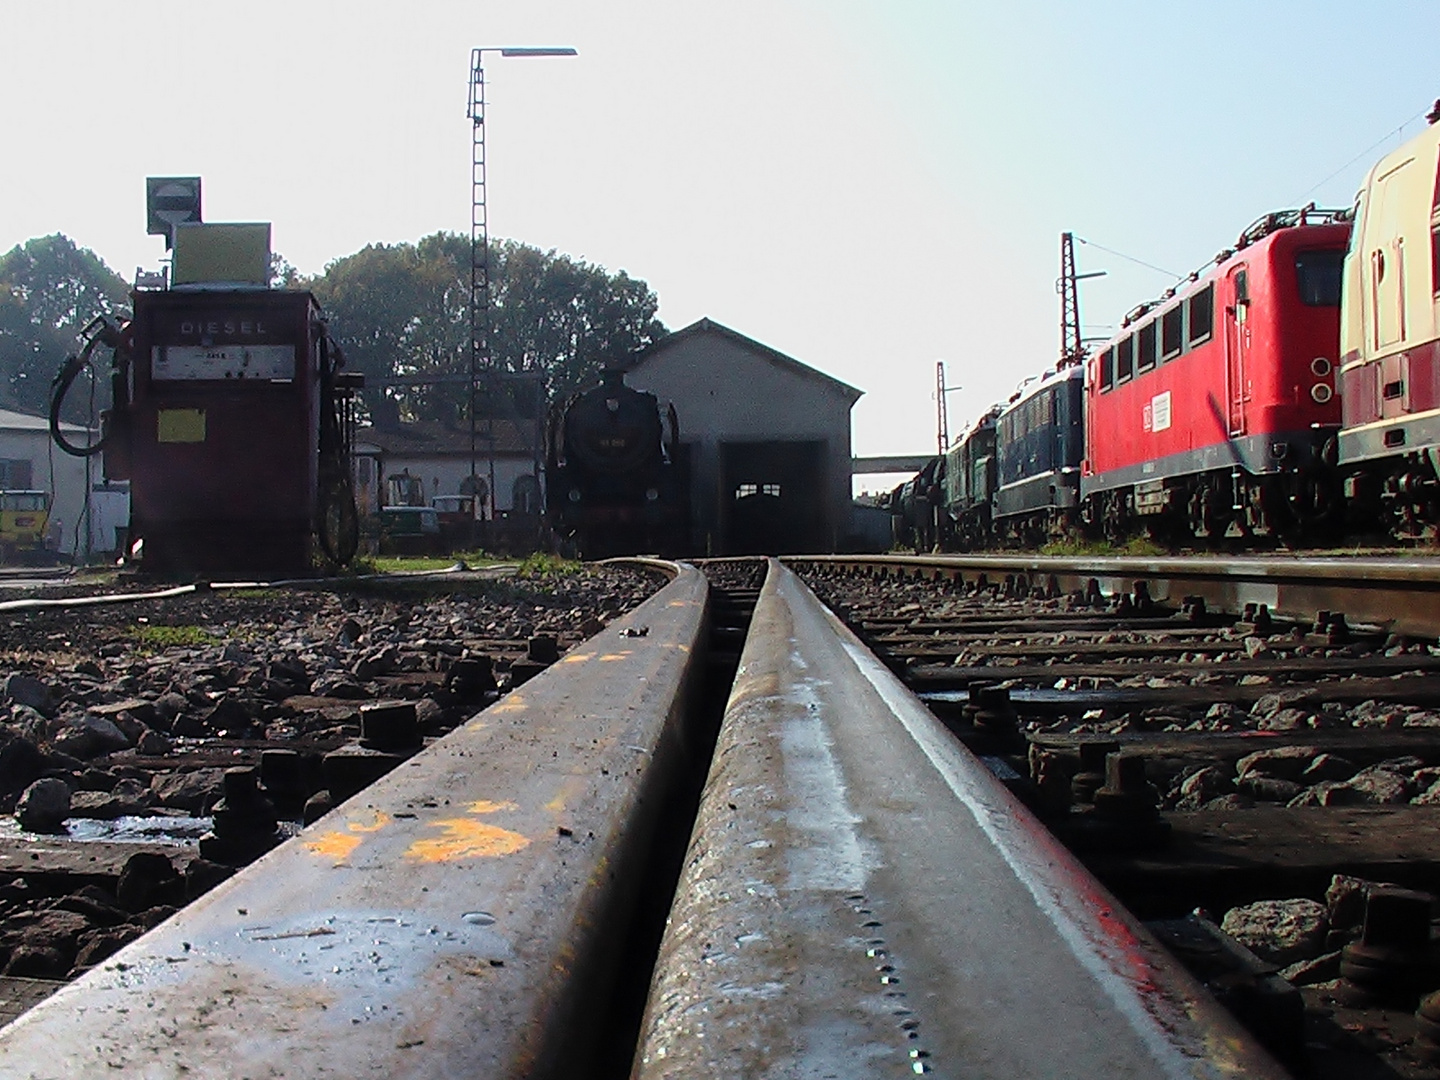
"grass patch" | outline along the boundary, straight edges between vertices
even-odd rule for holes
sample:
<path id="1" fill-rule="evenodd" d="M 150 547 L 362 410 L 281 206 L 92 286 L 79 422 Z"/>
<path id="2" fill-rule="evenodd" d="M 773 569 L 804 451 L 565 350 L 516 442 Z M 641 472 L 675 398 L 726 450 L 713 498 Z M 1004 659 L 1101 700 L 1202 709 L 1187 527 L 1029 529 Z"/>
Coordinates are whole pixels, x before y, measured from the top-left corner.
<path id="1" fill-rule="evenodd" d="M 355 574 L 426 571 L 447 569 L 460 562 L 471 568 L 475 568 L 512 563 L 516 561 L 478 550 L 474 551 L 432 556 L 378 556 L 355 559 L 349 567 L 349 572 Z"/>
<path id="2" fill-rule="evenodd" d="M 200 647 L 218 644 L 221 640 L 218 636 L 203 627 L 192 625 L 163 625 L 141 624 L 135 626 L 131 632 L 140 649 L 155 650 L 176 647 Z"/>
<path id="3" fill-rule="evenodd" d="M 282 589 L 274 588 L 255 587 L 257 588 L 244 588 L 224 591 L 226 596 L 240 600 L 261 601 L 275 601 L 283 599 L 286 595 Z"/>
<path id="4" fill-rule="evenodd" d="M 1132 537 L 1119 544 L 1104 540 L 1091 540 L 1069 539 L 1049 542 L 1039 549 L 1040 555 L 1075 557 L 1111 557 L 1126 556 L 1135 557 L 1158 556 L 1169 554 L 1170 550 L 1148 537 Z"/>
<path id="5" fill-rule="evenodd" d="M 565 559 L 548 553 L 533 553 L 522 561 L 517 571 L 518 576 L 528 578 L 567 575 L 577 573 L 583 568 L 579 561 Z"/>
<path id="6" fill-rule="evenodd" d="M 460 556 L 377 556 L 363 564 L 358 559 L 352 566 L 352 570 L 359 574 L 372 573 L 389 573 L 444 570 L 454 566 L 458 561 L 462 561 Z"/>

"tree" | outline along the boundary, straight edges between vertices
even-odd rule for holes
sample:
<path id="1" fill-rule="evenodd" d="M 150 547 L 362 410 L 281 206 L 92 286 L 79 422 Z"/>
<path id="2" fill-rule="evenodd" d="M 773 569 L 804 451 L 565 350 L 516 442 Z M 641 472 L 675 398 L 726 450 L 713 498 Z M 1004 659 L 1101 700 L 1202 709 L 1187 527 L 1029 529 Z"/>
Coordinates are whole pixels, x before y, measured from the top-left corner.
<path id="1" fill-rule="evenodd" d="M 77 350 L 79 333 L 97 314 L 120 318 L 127 313 L 129 287 L 98 256 L 59 233 L 30 240 L 0 256 L 0 405 L 43 416 L 48 410 L 49 384 L 67 356 Z M 66 418 L 89 423 L 88 409 L 77 393 Z M 108 398 L 108 383 L 99 388 L 102 398 Z"/>
<path id="2" fill-rule="evenodd" d="M 418 257 L 413 246 L 373 244 L 352 255 L 331 262 L 320 277 L 305 282 L 322 304 L 334 335 L 346 354 L 348 368 L 366 375 L 365 398 L 373 407 L 379 396 L 378 380 L 405 372 L 413 357 L 411 341 L 420 303 Z"/>
<path id="3" fill-rule="evenodd" d="M 406 416 L 457 421 L 467 413 L 470 327 L 469 314 L 471 249 L 469 237 L 443 232 L 424 237 L 418 244 L 372 245 L 328 265 L 322 275 L 308 283 L 322 303 L 352 368 L 365 372 L 370 389 L 365 394 L 372 408 L 378 399 L 377 380 L 393 377 L 413 379 L 414 383 L 393 388 Z M 491 244 L 490 358 L 500 372 L 538 372 L 549 397 L 564 395 L 612 364 L 662 336 L 666 330 L 655 316 L 659 301 L 645 282 L 581 261 L 514 241 L 501 240 Z"/>

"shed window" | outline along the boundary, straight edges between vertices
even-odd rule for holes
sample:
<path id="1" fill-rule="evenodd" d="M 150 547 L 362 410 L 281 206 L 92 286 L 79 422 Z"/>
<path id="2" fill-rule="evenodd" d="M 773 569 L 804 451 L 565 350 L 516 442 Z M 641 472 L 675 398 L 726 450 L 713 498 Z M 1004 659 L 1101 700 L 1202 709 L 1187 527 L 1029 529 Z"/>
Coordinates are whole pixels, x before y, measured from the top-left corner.
<path id="1" fill-rule="evenodd" d="M 1100 356 L 1100 385 L 1102 392 L 1111 389 L 1114 383 L 1115 370 L 1113 349 L 1107 349 Z"/>
<path id="2" fill-rule="evenodd" d="M 1156 323 L 1152 320 L 1141 328 L 1136 336 L 1137 347 L 1136 358 L 1136 371 L 1142 373 L 1153 369 L 1157 362 L 1157 342 L 1158 335 Z"/>
<path id="3" fill-rule="evenodd" d="M 6 490 L 27 489 L 32 485 L 32 462 L 24 459 L 2 459 L 0 463 L 0 487 Z"/>
<path id="4" fill-rule="evenodd" d="M 1128 336 L 1116 344 L 1116 382 L 1124 382 L 1132 378 L 1134 371 L 1134 336 Z"/>
<path id="5" fill-rule="evenodd" d="M 1161 316 L 1161 339 L 1162 359 L 1168 360 L 1180 354 L 1183 348 L 1183 306 L 1177 304 Z"/>
<path id="6" fill-rule="evenodd" d="M 1212 283 L 1187 300 L 1189 331 L 1189 341 L 1192 346 L 1209 338 L 1213 332 L 1214 287 Z"/>

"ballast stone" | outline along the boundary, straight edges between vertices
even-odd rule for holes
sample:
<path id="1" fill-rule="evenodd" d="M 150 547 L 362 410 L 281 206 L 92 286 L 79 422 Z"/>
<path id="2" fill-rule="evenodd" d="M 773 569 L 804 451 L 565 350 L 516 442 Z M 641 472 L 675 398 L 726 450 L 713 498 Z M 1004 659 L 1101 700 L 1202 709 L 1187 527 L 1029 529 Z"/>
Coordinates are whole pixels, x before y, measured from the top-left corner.
<path id="1" fill-rule="evenodd" d="M 1329 926 L 1325 905 L 1306 899 L 1260 901 L 1231 909 L 1224 917 L 1222 928 L 1263 959 L 1279 965 L 1288 965 L 1301 960 L 1317 958 L 1323 951 Z"/>
<path id="2" fill-rule="evenodd" d="M 28 786 L 22 794 L 16 806 L 15 817 L 22 828 L 34 832 L 59 832 L 70 812 L 71 794 L 69 787 L 63 781 L 52 777 L 38 780 Z"/>

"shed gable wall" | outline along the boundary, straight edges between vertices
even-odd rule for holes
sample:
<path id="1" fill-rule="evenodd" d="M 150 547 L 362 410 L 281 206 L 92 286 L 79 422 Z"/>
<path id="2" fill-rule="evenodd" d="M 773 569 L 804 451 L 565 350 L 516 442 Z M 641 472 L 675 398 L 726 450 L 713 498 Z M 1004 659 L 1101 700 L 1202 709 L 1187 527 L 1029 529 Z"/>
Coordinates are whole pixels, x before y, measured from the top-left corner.
<path id="1" fill-rule="evenodd" d="M 690 446 L 692 542 L 697 550 L 723 554 L 721 535 L 725 501 L 734 494 L 722 490 L 721 444 L 741 442 L 818 442 L 823 444 L 822 501 L 826 546 L 836 550 L 850 527 L 851 394 L 845 388 L 778 363 L 722 333 L 698 333 L 656 348 L 626 374 L 626 383 L 676 405 L 681 442 Z"/>

